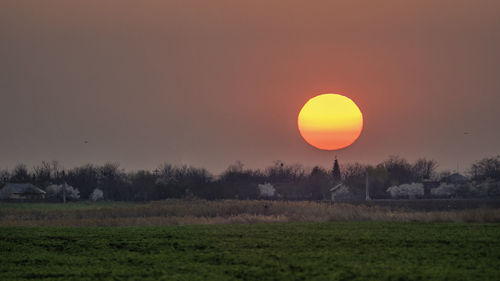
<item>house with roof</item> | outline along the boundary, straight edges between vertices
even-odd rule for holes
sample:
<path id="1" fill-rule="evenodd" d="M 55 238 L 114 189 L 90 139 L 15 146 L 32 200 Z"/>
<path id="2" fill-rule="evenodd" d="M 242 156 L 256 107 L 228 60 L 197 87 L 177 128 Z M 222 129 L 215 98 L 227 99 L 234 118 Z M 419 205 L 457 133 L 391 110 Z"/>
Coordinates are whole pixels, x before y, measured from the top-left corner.
<path id="1" fill-rule="evenodd" d="M 466 177 L 458 173 L 454 173 L 442 179 L 442 181 L 447 182 L 445 183 L 459 184 L 463 184 L 469 182 L 469 179 Z"/>
<path id="2" fill-rule="evenodd" d="M 21 184 L 15 183 L 7 183 L 0 191 L 0 199 L 13 199 L 24 200 L 29 199 L 27 200 L 45 199 L 46 192 L 45 191 L 30 183 L 25 183 Z"/>
<path id="3" fill-rule="evenodd" d="M 331 196 L 331 201 L 333 202 L 346 201 L 351 199 L 351 196 L 349 187 L 343 183 L 338 183 L 333 187 L 329 189 Z"/>

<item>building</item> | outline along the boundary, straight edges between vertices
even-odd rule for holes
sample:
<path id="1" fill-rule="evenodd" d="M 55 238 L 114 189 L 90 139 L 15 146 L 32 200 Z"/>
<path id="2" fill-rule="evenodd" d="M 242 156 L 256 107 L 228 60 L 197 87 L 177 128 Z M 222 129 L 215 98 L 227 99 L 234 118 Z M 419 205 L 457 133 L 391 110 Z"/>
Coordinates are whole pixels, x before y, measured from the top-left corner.
<path id="1" fill-rule="evenodd" d="M 466 177 L 458 173 L 454 173 L 443 179 L 441 180 L 448 183 L 457 184 L 463 184 L 469 182 L 469 179 Z"/>
<path id="2" fill-rule="evenodd" d="M 329 189 L 329 190 L 331 194 L 331 201 L 334 202 L 345 201 L 349 201 L 351 198 L 350 190 L 349 187 L 342 183 L 339 183 L 333 187 Z"/>
<path id="3" fill-rule="evenodd" d="M 32 184 L 28 183 L 21 184 L 7 183 L 0 191 L 0 199 L 11 199 L 28 200 L 45 199 L 46 192 Z"/>

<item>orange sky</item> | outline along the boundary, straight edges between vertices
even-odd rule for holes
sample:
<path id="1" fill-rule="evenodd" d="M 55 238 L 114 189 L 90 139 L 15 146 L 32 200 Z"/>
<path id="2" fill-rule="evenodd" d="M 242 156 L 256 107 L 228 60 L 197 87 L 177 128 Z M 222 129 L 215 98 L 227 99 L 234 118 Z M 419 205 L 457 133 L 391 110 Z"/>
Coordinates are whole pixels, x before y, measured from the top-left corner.
<path id="1" fill-rule="evenodd" d="M 360 139 L 350 148 L 337 152 L 341 162 L 355 161 L 374 163 L 396 153 L 411 160 L 424 156 L 438 160 L 443 168 L 464 167 L 474 160 L 500 153 L 500 134 L 496 121 L 500 119 L 500 81 L 498 77 L 500 62 L 500 3 L 495 1 L 262 1 L 40 1 L 6 0 L 0 2 L 0 79 L 1 109 L 0 168 L 23 162 L 32 165 L 44 160 L 58 160 L 68 167 L 89 162 L 117 161 L 127 168 L 151 168 L 162 162 L 203 166 L 217 173 L 238 159 L 250 167 L 263 167 L 277 160 L 330 167 L 334 155 L 310 147 L 301 139 L 296 123 L 298 111 L 308 99 L 320 93 L 335 92 L 351 97 L 363 111 L 365 125 Z"/>

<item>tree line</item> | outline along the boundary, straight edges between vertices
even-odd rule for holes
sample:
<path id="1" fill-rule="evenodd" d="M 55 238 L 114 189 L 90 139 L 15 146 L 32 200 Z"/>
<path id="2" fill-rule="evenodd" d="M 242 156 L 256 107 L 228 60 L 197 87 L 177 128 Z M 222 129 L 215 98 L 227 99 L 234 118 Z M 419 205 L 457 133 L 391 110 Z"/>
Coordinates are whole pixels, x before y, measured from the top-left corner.
<path id="1" fill-rule="evenodd" d="M 318 166 L 308 169 L 299 164 L 287 164 L 277 161 L 264 169 L 248 169 L 240 162 L 231 165 L 217 177 L 205 169 L 187 166 L 178 166 L 163 164 L 153 170 L 124 171 L 117 163 L 109 163 L 102 165 L 89 164 L 69 169 L 62 168 L 56 161 L 44 162 L 29 169 L 26 165 L 20 164 L 9 170 L 0 170 L 0 180 L 2 186 L 7 183 L 31 183 L 43 189 L 64 183 L 79 191 L 79 200 L 86 200 L 94 196 L 97 189 L 105 200 L 130 201 L 147 201 L 171 198 L 229 199 L 260 199 L 263 195 L 259 187 L 266 183 L 273 188 L 274 199 L 297 200 L 323 200 L 329 198 L 329 190 L 337 183 L 341 182 L 349 186 L 352 199 L 363 199 L 365 195 L 365 184 L 367 172 L 370 180 L 370 194 L 372 198 L 390 198 L 389 187 L 426 181 L 438 181 L 449 176 L 451 172 L 437 172 L 438 164 L 435 160 L 421 159 L 411 163 L 405 159 L 397 156 L 393 156 L 375 165 L 369 165 L 358 163 L 348 163 L 326 168 Z M 474 163 L 465 174 L 476 189 L 480 187 L 481 196 L 496 197 L 500 196 L 500 156 L 484 158 Z M 465 191 L 455 196 L 468 197 L 478 195 Z"/>

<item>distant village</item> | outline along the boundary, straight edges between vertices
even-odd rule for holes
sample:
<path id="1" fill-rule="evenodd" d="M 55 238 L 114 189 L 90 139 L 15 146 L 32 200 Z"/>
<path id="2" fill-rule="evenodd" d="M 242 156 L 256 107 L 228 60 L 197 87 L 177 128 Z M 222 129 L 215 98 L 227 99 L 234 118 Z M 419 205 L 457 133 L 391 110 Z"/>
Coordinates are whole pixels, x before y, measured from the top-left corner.
<path id="1" fill-rule="evenodd" d="M 18 165 L 12 170 L 0 170 L 1 181 L 0 200 L 9 201 L 40 201 L 57 202 L 84 201 L 148 201 L 174 198 L 185 199 L 204 199 L 208 200 L 227 199 L 309 200 L 339 202 L 360 202 L 374 200 L 388 200 L 463 199 L 485 199 L 500 198 L 500 157 L 493 157 L 479 160 L 463 173 L 437 172 L 438 163 L 434 160 L 420 159 L 412 163 L 400 157 L 393 156 L 376 165 L 365 165 L 358 163 L 340 164 L 338 158 L 334 160 L 331 170 L 316 166 L 309 170 L 298 164 L 288 165 L 278 161 L 263 170 L 246 169 L 240 161 L 233 164 L 219 176 L 213 176 L 206 169 L 183 166 L 179 167 L 165 164 L 152 171 L 143 170 L 131 172 L 120 169 L 118 164 L 110 163 L 100 166 L 90 164 L 67 170 L 61 168 L 57 162 L 45 162 L 30 169 L 23 165 Z"/>

